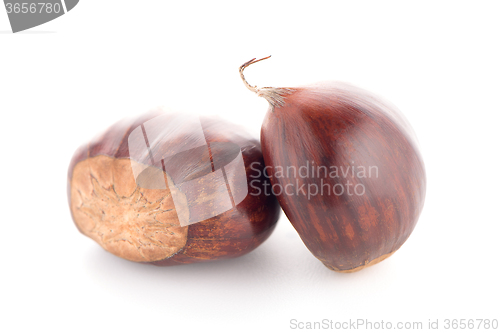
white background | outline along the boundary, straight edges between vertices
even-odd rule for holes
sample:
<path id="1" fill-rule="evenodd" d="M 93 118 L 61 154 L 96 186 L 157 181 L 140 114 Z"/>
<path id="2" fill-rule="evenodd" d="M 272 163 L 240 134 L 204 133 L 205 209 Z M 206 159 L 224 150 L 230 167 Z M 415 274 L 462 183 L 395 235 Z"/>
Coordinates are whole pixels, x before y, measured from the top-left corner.
<path id="1" fill-rule="evenodd" d="M 301 2 L 275 1 L 100 1 L 82 0 L 70 13 L 53 21 L 20 34 L 11 34 L 6 12 L 0 7 L 1 216 L 0 332 L 226 332 L 291 331 L 290 320 L 306 321 L 367 319 L 373 322 L 422 321 L 427 328 L 429 318 L 444 326 L 444 319 L 500 319 L 499 254 L 499 179 L 500 7 L 498 2 L 374 1 Z M 249 59 L 273 54 L 272 58 L 246 70 L 249 82 L 262 86 L 293 86 L 327 80 L 347 81 L 381 95 L 402 109 L 418 135 L 427 170 L 428 188 L 424 210 L 412 236 L 393 257 L 375 266 L 350 275 L 331 272 L 310 254 L 283 214 L 273 235 L 254 252 L 235 260 L 162 268 L 128 262 L 108 253 L 78 232 L 71 220 L 66 197 L 66 171 L 75 148 L 123 117 L 137 114 L 159 105 L 217 115 L 245 125 L 257 136 L 268 103 L 246 90 L 238 77 L 238 66 Z"/>

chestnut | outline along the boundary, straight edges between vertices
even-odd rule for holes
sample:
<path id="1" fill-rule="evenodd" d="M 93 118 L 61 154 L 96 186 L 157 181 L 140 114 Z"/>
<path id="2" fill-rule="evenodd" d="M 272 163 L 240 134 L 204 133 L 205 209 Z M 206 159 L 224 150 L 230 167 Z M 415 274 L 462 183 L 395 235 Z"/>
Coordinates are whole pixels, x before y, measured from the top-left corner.
<path id="1" fill-rule="evenodd" d="M 272 189 L 285 213 L 307 247 L 326 267 L 339 272 L 353 272 L 374 264 L 392 255 L 409 237 L 416 224 L 424 204 L 426 181 L 424 166 L 414 133 L 404 116 L 393 106 L 368 92 L 347 84 L 328 82 L 305 87 L 289 88 L 257 87 L 249 85 L 242 72 L 246 67 L 261 60 L 252 59 L 240 67 L 240 74 L 247 88 L 268 100 L 270 106 L 261 129 L 261 141 L 265 164 L 271 180 Z"/>
<path id="2" fill-rule="evenodd" d="M 217 118 L 202 118 L 192 115 L 168 113 L 156 109 L 135 119 L 125 119 L 112 126 L 100 136 L 78 149 L 71 160 L 68 175 L 68 197 L 72 217 L 79 231 L 94 240 L 106 250 L 120 257 L 136 262 L 144 262 L 162 266 L 200 262 L 240 256 L 253 250 L 268 238 L 274 229 L 281 212 L 275 196 L 265 195 L 256 185 L 250 186 L 250 180 L 258 179 L 261 184 L 265 183 L 263 156 L 259 142 L 239 127 Z"/>

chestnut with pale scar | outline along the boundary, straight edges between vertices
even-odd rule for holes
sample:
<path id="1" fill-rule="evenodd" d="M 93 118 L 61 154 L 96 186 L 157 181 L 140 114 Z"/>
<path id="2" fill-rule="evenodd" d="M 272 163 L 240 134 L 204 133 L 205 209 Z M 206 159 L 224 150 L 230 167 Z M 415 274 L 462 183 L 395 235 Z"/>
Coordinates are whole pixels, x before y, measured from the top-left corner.
<path id="1" fill-rule="evenodd" d="M 180 226 L 169 189 L 160 190 L 140 188 L 135 182 L 131 167 L 131 161 L 100 155 L 85 160 L 78 164 L 73 172 L 72 189 L 72 208 L 77 226 L 85 234 L 97 242 L 106 250 L 118 256 L 134 261 L 157 261 L 171 256 L 183 248 L 187 240 L 187 229 Z"/>
<path id="2" fill-rule="evenodd" d="M 124 120 L 114 125 L 98 138 L 80 148 L 75 154 L 71 162 L 68 175 L 68 191 L 71 213 L 78 230 L 95 241 L 110 253 L 134 262 L 145 262 L 163 266 L 207 261 L 240 256 L 253 250 L 269 237 L 279 217 L 279 206 L 275 197 L 258 193 L 248 186 L 247 177 L 265 177 L 255 170 L 255 165 L 260 165 L 261 172 L 264 166 L 259 142 L 248 135 L 242 130 L 219 119 L 195 118 L 194 124 L 182 116 L 155 111 L 133 120 Z"/>

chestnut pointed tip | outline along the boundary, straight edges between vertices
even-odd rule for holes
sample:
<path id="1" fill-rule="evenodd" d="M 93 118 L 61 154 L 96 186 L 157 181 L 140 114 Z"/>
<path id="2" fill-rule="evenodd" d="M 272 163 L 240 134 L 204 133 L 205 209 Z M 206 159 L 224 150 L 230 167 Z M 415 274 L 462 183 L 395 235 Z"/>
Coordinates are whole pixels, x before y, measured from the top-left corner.
<path id="1" fill-rule="evenodd" d="M 258 59 L 257 58 L 253 58 L 250 60 L 246 62 L 240 66 L 240 71 L 241 71 L 252 64 L 259 62 L 263 60 L 269 59 L 271 56 L 270 54 L 269 56 Z"/>
<path id="2" fill-rule="evenodd" d="M 244 75 L 244 69 L 250 65 L 269 58 L 272 56 L 271 55 L 257 60 L 254 58 L 241 65 L 239 69 L 240 76 L 247 89 L 255 93 L 260 97 L 265 98 L 269 103 L 273 112 L 276 106 L 284 106 L 285 102 L 284 96 L 293 92 L 293 89 L 288 88 L 284 88 L 264 87 L 260 88 L 249 84 Z"/>
<path id="3" fill-rule="evenodd" d="M 252 59 L 244 63 L 240 66 L 240 70 L 241 70 L 249 66 L 256 58 L 252 58 Z"/>

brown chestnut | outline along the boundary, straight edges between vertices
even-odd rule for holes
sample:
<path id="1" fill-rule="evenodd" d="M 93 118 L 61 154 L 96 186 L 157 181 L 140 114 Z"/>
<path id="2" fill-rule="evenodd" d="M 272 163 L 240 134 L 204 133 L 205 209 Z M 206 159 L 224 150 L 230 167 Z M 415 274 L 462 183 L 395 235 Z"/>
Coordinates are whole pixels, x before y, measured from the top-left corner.
<path id="1" fill-rule="evenodd" d="M 240 67 L 240 74 L 247 88 L 268 100 L 270 106 L 261 129 L 261 141 L 265 164 L 271 179 L 272 189 L 286 215 L 310 251 L 330 269 L 342 272 L 353 272 L 381 261 L 395 252 L 408 238 L 415 226 L 424 204 L 426 181 L 424 166 L 413 130 L 399 111 L 389 104 L 361 89 L 341 83 L 323 83 L 308 87 L 286 88 L 258 88 L 247 84 L 242 72 L 247 66 L 261 60 L 253 59 Z"/>
<path id="2" fill-rule="evenodd" d="M 263 159 L 259 142 L 248 135 L 240 128 L 217 118 L 201 118 L 193 115 L 173 114 L 157 110 L 133 119 L 122 120 L 111 127 L 100 136 L 77 150 L 70 164 L 68 176 L 68 197 L 73 220 L 80 231 L 97 242 L 106 250 L 120 257 L 137 262 L 145 262 L 164 266 L 207 261 L 240 256 L 253 250 L 269 237 L 277 222 L 280 210 L 276 198 L 265 194 L 254 185 L 250 187 L 249 180 L 259 179 L 261 184 L 265 182 Z"/>

